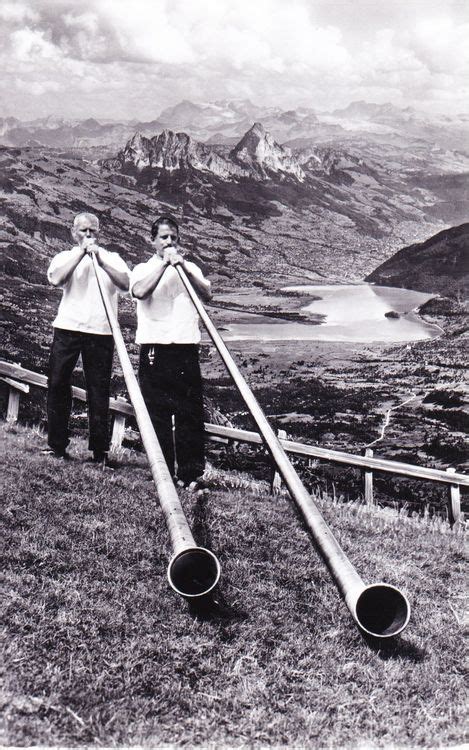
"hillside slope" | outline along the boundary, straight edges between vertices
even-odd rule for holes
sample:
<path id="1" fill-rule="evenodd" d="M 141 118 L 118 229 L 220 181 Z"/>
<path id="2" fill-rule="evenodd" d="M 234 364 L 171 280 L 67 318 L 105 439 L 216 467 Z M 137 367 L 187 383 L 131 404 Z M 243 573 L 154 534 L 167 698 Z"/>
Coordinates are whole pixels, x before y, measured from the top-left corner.
<path id="1" fill-rule="evenodd" d="M 275 498 L 243 489 L 234 490 L 219 476 L 207 498 L 181 497 L 196 539 L 218 554 L 222 567 L 221 584 L 212 606 L 190 607 L 168 589 L 165 572 L 169 553 L 167 533 L 144 458 L 124 451 L 121 470 L 106 473 L 84 462 L 85 442 L 73 441 L 71 462 L 59 463 L 38 454 L 45 439 L 33 430 L 1 426 L 5 462 L 2 478 L 7 500 L 3 517 L 7 595 L 5 654 L 7 678 L 3 702 L 6 729 L 1 741 L 6 745 L 136 745 L 340 747 L 430 747 L 462 744 L 464 727 L 462 637 L 463 540 L 443 523 L 406 519 L 391 512 L 367 512 L 364 507 L 318 500 L 340 543 L 366 581 L 386 580 L 405 589 L 414 608 L 409 628 L 395 643 L 368 644 L 359 634 L 287 497 Z"/>
<path id="2" fill-rule="evenodd" d="M 469 222 L 440 232 L 423 242 L 414 244 L 403 248 L 373 271 L 365 280 L 387 286 L 399 287 L 437 293 L 448 296 L 467 297 L 469 293 Z"/>

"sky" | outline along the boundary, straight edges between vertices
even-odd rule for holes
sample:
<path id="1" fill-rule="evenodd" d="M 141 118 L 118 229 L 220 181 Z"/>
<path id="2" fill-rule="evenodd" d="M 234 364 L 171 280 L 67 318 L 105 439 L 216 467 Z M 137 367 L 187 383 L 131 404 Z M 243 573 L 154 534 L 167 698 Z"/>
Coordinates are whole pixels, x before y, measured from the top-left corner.
<path id="1" fill-rule="evenodd" d="M 301 106 L 328 112 L 357 100 L 414 107 L 429 113 L 469 113 L 469 2 L 461 0 L 0 0 L 0 117 L 14 116 L 24 120 L 51 115 L 68 118 L 129 119 L 152 120 L 164 109 L 186 99 L 199 103 L 221 100 L 248 99 L 259 105 L 291 109 Z"/>

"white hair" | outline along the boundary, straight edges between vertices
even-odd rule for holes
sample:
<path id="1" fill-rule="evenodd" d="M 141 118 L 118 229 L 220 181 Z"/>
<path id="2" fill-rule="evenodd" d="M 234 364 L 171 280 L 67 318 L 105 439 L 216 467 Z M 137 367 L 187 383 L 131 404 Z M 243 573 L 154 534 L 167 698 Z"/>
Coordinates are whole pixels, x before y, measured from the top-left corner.
<path id="1" fill-rule="evenodd" d="M 89 220 L 90 221 L 95 221 L 97 224 L 99 229 L 99 221 L 98 217 L 94 214 L 89 212 L 81 212 L 75 216 L 73 223 L 73 227 L 75 228 L 78 224 L 80 219 L 85 218 Z"/>

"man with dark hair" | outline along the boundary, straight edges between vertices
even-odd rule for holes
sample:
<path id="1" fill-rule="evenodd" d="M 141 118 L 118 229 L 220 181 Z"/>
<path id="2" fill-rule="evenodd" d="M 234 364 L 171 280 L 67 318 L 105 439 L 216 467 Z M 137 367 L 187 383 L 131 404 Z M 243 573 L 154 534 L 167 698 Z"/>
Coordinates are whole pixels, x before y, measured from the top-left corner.
<path id="1" fill-rule="evenodd" d="M 93 252 L 102 271 L 102 281 L 117 314 L 117 290 L 128 291 L 129 271 L 126 264 L 117 253 L 109 252 L 95 244 L 99 231 L 98 217 L 90 213 L 80 213 L 75 217 L 71 233 L 77 244 L 72 249 L 61 252 L 54 257 L 47 272 L 48 281 L 54 286 L 62 288 L 63 292 L 57 315 L 53 323 L 54 331 L 49 367 L 47 411 L 48 419 L 48 447 L 43 453 L 59 458 L 68 458 L 66 450 L 69 441 L 69 421 L 72 407 L 71 380 L 72 373 L 81 353 L 87 391 L 89 420 L 89 448 L 93 453 L 93 461 L 106 464 L 109 445 L 108 423 L 110 382 L 114 347 L 113 339 L 101 297 L 91 257 Z"/>
<path id="2" fill-rule="evenodd" d="M 179 247 L 179 229 L 176 220 L 170 216 L 161 216 L 152 225 L 151 235 L 155 253 L 150 260 L 137 266 L 131 274 L 130 287 L 132 296 L 137 300 L 137 329 L 136 342 L 141 345 L 139 371 L 141 389 L 170 472 L 186 486 L 194 487 L 205 469 L 203 396 L 199 359 L 200 332 L 197 312 L 174 266 L 180 263 L 196 290 L 205 301 L 211 298 L 210 283 L 197 265 L 184 259 Z M 175 427 L 175 439 L 173 444 L 173 419 Z"/>
<path id="3" fill-rule="evenodd" d="M 152 225 L 151 230 L 151 236 L 152 242 L 157 237 L 158 231 L 160 225 L 167 225 L 170 229 L 175 231 L 177 235 L 177 238 L 179 238 L 179 226 L 175 218 L 169 215 L 162 215 L 155 220 Z"/>

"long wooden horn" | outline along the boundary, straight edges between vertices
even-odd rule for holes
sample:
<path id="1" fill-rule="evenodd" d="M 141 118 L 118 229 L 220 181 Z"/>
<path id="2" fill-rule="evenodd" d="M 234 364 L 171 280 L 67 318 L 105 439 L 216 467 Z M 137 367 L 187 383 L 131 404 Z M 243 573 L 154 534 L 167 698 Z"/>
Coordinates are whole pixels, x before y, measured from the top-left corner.
<path id="1" fill-rule="evenodd" d="M 385 583 L 365 584 L 329 529 L 318 508 L 304 486 L 264 415 L 254 395 L 244 379 L 220 335 L 211 320 L 181 265 L 176 263 L 175 267 L 207 331 L 215 345 L 258 427 L 260 433 L 292 497 L 302 514 L 320 553 L 329 569 L 355 621 L 364 632 L 375 637 L 385 638 L 397 635 L 405 629 L 410 617 L 410 605 L 405 595 L 398 589 Z"/>
<path id="2" fill-rule="evenodd" d="M 167 574 L 170 585 L 179 594 L 188 598 L 200 597 L 209 593 L 216 585 L 220 576 L 220 565 L 216 556 L 209 550 L 196 545 L 187 521 L 164 457 L 128 355 L 117 318 L 100 277 L 101 270 L 94 254 L 90 252 L 100 292 L 114 339 L 130 399 L 132 403 L 143 444 L 146 452 L 159 500 L 167 525 L 173 550 L 173 555 L 168 565 Z"/>

